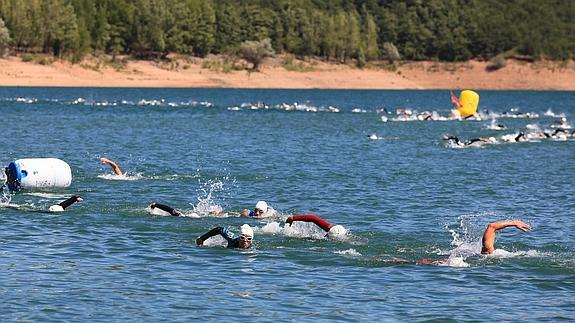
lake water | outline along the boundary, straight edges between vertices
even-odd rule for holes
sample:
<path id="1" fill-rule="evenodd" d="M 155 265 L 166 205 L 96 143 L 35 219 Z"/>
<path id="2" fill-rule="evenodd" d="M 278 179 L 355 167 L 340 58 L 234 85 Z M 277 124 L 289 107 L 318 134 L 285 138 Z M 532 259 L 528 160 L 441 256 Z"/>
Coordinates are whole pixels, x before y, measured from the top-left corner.
<path id="1" fill-rule="evenodd" d="M 0 316 L 3 321 L 190 321 L 196 319 L 242 321 L 327 321 L 512 320 L 554 321 L 575 319 L 575 140 L 542 139 L 516 143 L 502 142 L 503 135 L 549 129 L 563 115 L 572 122 L 575 109 L 575 92 L 481 91 L 480 110 L 503 115 L 496 121 L 507 125 L 507 131 L 490 130 L 491 119 L 456 121 L 395 121 L 397 108 L 450 114 L 449 91 L 349 91 L 287 90 L 30 88 L 0 88 L 0 112 L 2 117 L 1 166 L 19 158 L 56 156 L 72 167 L 73 183 L 69 189 L 41 193 L 23 192 L 3 197 L 20 208 L 0 208 Z M 245 222 L 256 229 L 253 250 L 224 249 L 222 240 L 212 239 L 207 247 L 195 247 L 195 238 L 216 226 L 229 226 L 234 233 Z M 505 250 L 494 256 L 479 256 L 481 236 L 488 222 L 521 218 L 533 226 L 527 234 L 511 227 L 498 232 L 496 247 Z M 288 215 L 313 213 L 350 230 L 344 239 L 327 239 L 313 224 L 299 223 L 290 228 L 282 223 Z M 237 217 L 242 208 L 253 209 L 257 200 L 265 200 L 281 214 L 278 218 L 260 220 Z M 442 135 L 458 135 L 462 140 L 481 136 L 496 137 L 497 143 L 459 149 L 440 139 Z M 85 199 L 60 214 L 37 213 L 77 192 Z M 155 201 L 184 210 L 186 217 L 152 216 L 146 206 Z M 113 176 L 111 168 L 98 162 L 102 155 L 116 161 L 128 176 Z M 416 264 L 422 259 L 448 260 L 440 265 Z M 209 216 L 209 207 L 222 207 L 223 216 Z M 377 111 L 385 107 L 391 114 Z"/>

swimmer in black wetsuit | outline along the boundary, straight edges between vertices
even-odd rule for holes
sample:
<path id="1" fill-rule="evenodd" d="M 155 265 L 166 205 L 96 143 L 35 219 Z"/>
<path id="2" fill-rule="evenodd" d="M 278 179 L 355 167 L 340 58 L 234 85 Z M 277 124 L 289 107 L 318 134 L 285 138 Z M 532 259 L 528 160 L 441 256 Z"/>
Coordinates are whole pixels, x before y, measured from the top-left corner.
<path id="1" fill-rule="evenodd" d="M 75 195 L 58 204 L 50 206 L 49 208 L 49 212 L 63 212 L 66 208 L 75 203 L 83 201 L 83 199 L 79 196 L 81 195 Z"/>
<path id="2" fill-rule="evenodd" d="M 234 248 L 247 249 L 251 248 L 254 236 L 253 229 L 247 224 L 243 224 L 240 228 L 240 236 L 235 237 L 233 233 L 229 231 L 229 229 L 225 227 L 216 227 L 212 229 L 206 233 L 196 239 L 196 244 L 201 247 L 206 240 L 218 234 L 222 236 L 228 242 L 227 248 Z"/>
<path id="3" fill-rule="evenodd" d="M 550 133 L 549 133 L 545 131 L 539 133 L 546 137 L 544 138 L 554 138 L 556 137 L 558 133 L 568 134 L 568 132 L 566 130 L 562 129 L 557 129 Z"/>
<path id="4" fill-rule="evenodd" d="M 444 135 L 441 140 L 453 140 L 457 146 L 467 146 L 473 144 L 477 142 L 492 142 L 493 140 L 489 138 L 482 137 L 469 139 L 463 142 L 461 142 L 459 138 L 455 136 L 448 136 Z"/>
<path id="5" fill-rule="evenodd" d="M 528 140 L 528 138 L 526 137 L 524 132 L 520 132 L 515 138 L 515 142 L 518 142 Z"/>
<path id="6" fill-rule="evenodd" d="M 149 208 L 153 210 L 156 209 L 156 208 L 165 212 L 173 216 L 182 216 L 183 214 L 182 212 L 176 209 L 166 205 L 153 202 L 155 203 L 150 204 Z"/>

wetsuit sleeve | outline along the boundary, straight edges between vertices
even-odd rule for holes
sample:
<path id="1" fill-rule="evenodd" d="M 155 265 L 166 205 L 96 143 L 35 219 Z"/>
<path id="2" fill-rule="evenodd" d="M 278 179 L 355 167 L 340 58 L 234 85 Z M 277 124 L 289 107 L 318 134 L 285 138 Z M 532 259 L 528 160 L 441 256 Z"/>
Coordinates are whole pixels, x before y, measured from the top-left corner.
<path id="1" fill-rule="evenodd" d="M 297 215 L 291 216 L 287 219 L 290 220 L 289 223 L 296 221 L 311 222 L 312 222 L 321 228 L 326 232 L 330 230 L 333 225 L 329 223 L 323 219 L 318 216 L 311 214 L 307 214 L 305 215 Z"/>
<path id="2" fill-rule="evenodd" d="M 77 201 L 78 195 L 75 195 L 60 203 L 58 204 L 64 209 L 65 209 Z"/>
<path id="3" fill-rule="evenodd" d="M 454 140 L 456 143 L 457 144 L 459 145 L 460 143 L 460 141 L 458 137 L 454 136 L 450 136 L 446 138 L 448 139 L 446 140 Z"/>
<path id="4" fill-rule="evenodd" d="M 180 216 L 181 214 L 181 212 L 169 206 L 163 204 L 155 203 L 154 206 L 155 207 L 160 209 L 171 214 L 173 216 Z"/>
<path id="5" fill-rule="evenodd" d="M 233 241 L 233 235 L 229 230 L 228 228 L 220 227 L 215 227 L 198 238 L 197 237 L 196 242 L 198 245 L 202 245 L 204 241 L 214 236 L 219 234 L 220 235 L 227 241 L 229 246 Z"/>

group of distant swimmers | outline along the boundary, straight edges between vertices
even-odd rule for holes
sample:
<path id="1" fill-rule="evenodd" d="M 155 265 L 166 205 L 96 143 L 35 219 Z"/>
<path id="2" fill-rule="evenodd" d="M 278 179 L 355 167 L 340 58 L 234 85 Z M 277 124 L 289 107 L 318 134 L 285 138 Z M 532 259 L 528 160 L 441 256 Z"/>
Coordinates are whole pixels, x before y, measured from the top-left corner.
<path id="1" fill-rule="evenodd" d="M 227 241 L 227 248 L 233 248 L 248 249 L 252 247 L 254 236 L 253 228 L 248 224 L 244 224 L 240 226 L 239 235 L 235 235 L 226 227 L 215 227 L 197 238 L 195 243 L 201 247 L 207 239 L 219 235 Z M 509 227 L 514 227 L 525 232 L 531 228 L 529 224 L 519 220 L 512 220 L 510 221 L 501 221 L 489 223 L 483 235 L 481 254 L 492 254 L 495 250 L 494 245 L 497 231 Z M 345 236 L 347 231 L 343 226 L 331 224 L 324 219 L 314 214 L 303 214 L 301 215 L 293 215 L 286 218 L 285 223 L 291 225 L 295 222 L 308 222 L 313 223 L 325 232 L 327 238 L 339 238 Z M 241 217 L 262 218 L 274 217 L 278 215 L 277 212 L 264 201 L 258 201 L 253 210 L 244 209 L 240 214 Z M 161 212 L 156 214 L 171 216 L 184 216 L 183 212 L 170 206 L 163 204 L 154 202 L 148 206 L 152 211 Z M 84 200 L 79 195 L 75 195 L 60 203 L 49 207 L 49 212 L 61 212 L 74 203 Z M 110 165 L 115 173 L 121 176 L 124 174 L 115 162 L 107 158 L 100 158 L 102 163 Z M 444 260 L 436 261 L 430 261 L 426 259 L 422 259 L 416 263 L 421 264 L 430 264 L 435 265 L 444 263 Z"/>

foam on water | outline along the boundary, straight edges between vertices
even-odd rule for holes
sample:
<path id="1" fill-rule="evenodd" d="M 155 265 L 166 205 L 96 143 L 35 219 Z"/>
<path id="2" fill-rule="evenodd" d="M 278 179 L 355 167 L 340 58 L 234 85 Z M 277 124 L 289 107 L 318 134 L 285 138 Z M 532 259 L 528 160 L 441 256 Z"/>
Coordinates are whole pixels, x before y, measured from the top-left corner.
<path id="1" fill-rule="evenodd" d="M 254 228 L 255 232 L 260 232 L 265 234 L 280 235 L 291 237 L 303 238 L 320 239 L 327 239 L 327 233 L 316 225 L 312 223 L 302 222 L 295 222 L 290 226 L 289 224 L 281 223 L 274 221 L 266 224 L 260 228 Z M 349 232 L 347 232 L 340 236 L 329 239 L 346 240 L 349 236 Z"/>
<path id="2" fill-rule="evenodd" d="M 230 215 L 223 212 L 223 207 L 216 202 L 216 194 L 220 192 L 225 192 L 225 187 L 224 182 L 228 180 L 226 176 L 223 180 L 209 180 L 203 183 L 199 179 L 200 186 L 197 190 L 198 193 L 197 202 L 196 204 L 190 203 L 193 209 L 192 214 L 200 216 L 221 216 L 225 217 Z"/>
<path id="3" fill-rule="evenodd" d="M 32 196 L 39 197 L 49 199 L 59 199 L 71 197 L 70 196 L 69 194 L 68 194 L 46 193 L 48 192 L 27 192 L 22 194 Z"/>
<path id="4" fill-rule="evenodd" d="M 335 254 L 352 256 L 357 257 L 363 256 L 362 255 L 362 254 L 356 250 L 352 248 L 348 249 L 339 251 L 334 251 Z"/>
<path id="5" fill-rule="evenodd" d="M 134 181 L 144 179 L 144 176 L 140 173 L 134 174 L 136 175 L 131 175 L 127 173 L 126 173 L 122 175 L 112 174 L 101 174 L 96 177 L 107 180 L 126 181 Z"/>

